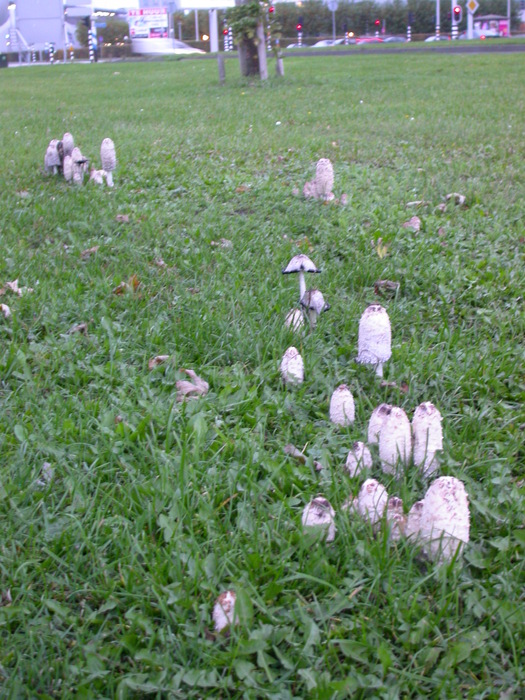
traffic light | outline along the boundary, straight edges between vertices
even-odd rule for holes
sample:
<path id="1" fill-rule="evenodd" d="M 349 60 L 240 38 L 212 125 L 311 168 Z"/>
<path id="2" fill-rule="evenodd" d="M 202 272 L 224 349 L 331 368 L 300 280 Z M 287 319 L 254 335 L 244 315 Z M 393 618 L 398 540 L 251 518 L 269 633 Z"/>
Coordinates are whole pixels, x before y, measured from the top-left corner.
<path id="1" fill-rule="evenodd" d="M 225 27 L 222 31 L 222 33 L 224 36 L 228 35 L 229 31 L 228 28 Z"/>
<path id="2" fill-rule="evenodd" d="M 91 19 L 88 15 L 87 17 L 82 18 L 82 22 L 86 28 L 90 29 L 91 27 Z"/>
<path id="3" fill-rule="evenodd" d="M 302 32 L 303 26 L 303 18 L 301 15 L 298 19 L 296 26 L 296 28 L 297 32 Z"/>
<path id="4" fill-rule="evenodd" d="M 453 7 L 453 21 L 455 24 L 459 24 L 461 22 L 462 18 L 462 7 L 458 5 L 457 5 Z"/>
<path id="5" fill-rule="evenodd" d="M 380 19 L 376 19 L 374 23 L 375 27 L 378 28 L 379 28 L 379 27 L 381 23 Z"/>

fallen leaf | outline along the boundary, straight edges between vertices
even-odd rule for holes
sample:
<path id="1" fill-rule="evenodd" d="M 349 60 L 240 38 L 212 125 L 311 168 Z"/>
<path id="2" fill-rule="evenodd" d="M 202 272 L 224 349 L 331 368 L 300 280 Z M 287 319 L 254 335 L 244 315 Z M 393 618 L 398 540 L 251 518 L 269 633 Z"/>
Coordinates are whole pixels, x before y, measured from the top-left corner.
<path id="1" fill-rule="evenodd" d="M 445 212 L 446 208 L 446 204 L 447 203 L 443 202 L 438 205 L 437 205 L 436 209 L 441 212 Z"/>
<path id="2" fill-rule="evenodd" d="M 341 206 L 346 206 L 348 203 L 348 195 L 344 193 L 341 195 L 340 202 Z"/>
<path id="3" fill-rule="evenodd" d="M 374 288 L 375 294 L 381 294 L 379 293 L 389 292 L 394 294 L 398 292 L 400 288 L 400 283 L 398 282 L 387 280 L 377 280 L 374 284 Z"/>
<path id="4" fill-rule="evenodd" d="M 405 206 L 408 207 L 419 207 L 424 205 L 427 203 L 423 200 L 417 200 L 413 201 L 407 202 Z"/>
<path id="5" fill-rule="evenodd" d="M 421 225 L 421 221 L 418 216 L 413 216 L 410 220 L 402 224 L 402 227 L 407 228 L 411 228 L 416 232 L 420 231 Z"/>
<path id="6" fill-rule="evenodd" d="M 20 198 L 26 198 L 29 196 L 29 192 L 25 190 L 21 190 L 16 193 Z"/>
<path id="7" fill-rule="evenodd" d="M 388 246 L 385 244 L 383 244 L 382 238 L 379 238 L 375 247 L 376 252 L 380 259 L 383 259 L 387 254 L 388 250 Z"/>
<path id="8" fill-rule="evenodd" d="M 438 230 L 438 235 L 441 236 L 445 236 L 445 229 L 443 227 L 439 227 Z"/>
<path id="9" fill-rule="evenodd" d="M 3 317 L 7 318 L 11 316 L 11 311 L 8 305 L 4 304 L 0 304 L 0 312 L 5 316 Z"/>
<path id="10" fill-rule="evenodd" d="M 99 249 L 99 246 L 92 246 L 94 247 L 85 250 L 81 252 L 80 257 L 83 259 L 87 259 L 92 255 L 96 254 Z"/>
<path id="11" fill-rule="evenodd" d="M 249 186 L 245 185 L 241 185 L 237 187 L 235 191 L 238 193 L 243 193 L 249 191 Z"/>
<path id="12" fill-rule="evenodd" d="M 129 215 L 125 214 L 117 214 L 116 217 L 116 221 L 122 223 L 129 223 L 130 219 Z"/>
<path id="13" fill-rule="evenodd" d="M 180 380 L 176 382 L 177 395 L 176 398 L 177 402 L 181 402 L 185 400 L 196 399 L 207 394 L 209 388 L 209 384 L 201 378 L 192 370 L 183 369 L 181 370 L 189 376 L 192 381 Z"/>
<path id="14" fill-rule="evenodd" d="M 122 281 L 118 286 L 113 289 L 113 294 L 121 295 L 127 292 L 136 292 L 141 283 L 136 275 L 132 275 L 127 281 Z"/>
<path id="15" fill-rule="evenodd" d="M 33 288 L 27 287 L 19 287 L 18 283 L 18 279 L 11 282 L 7 282 L 0 290 L 0 295 L 4 295 L 8 290 L 14 293 L 19 296 L 21 296 L 27 292 L 34 292 Z"/>
<path id="16" fill-rule="evenodd" d="M 154 264 L 160 268 L 166 268 L 167 266 L 167 265 L 162 258 L 156 258 L 154 262 L 156 263 Z"/>
<path id="17" fill-rule="evenodd" d="M 170 356 L 168 355 L 159 355 L 150 359 L 148 363 L 148 370 L 152 370 L 159 365 L 169 360 Z"/>
<path id="18" fill-rule="evenodd" d="M 453 193 L 447 194 L 445 199 L 447 200 L 445 201 L 453 200 L 456 205 L 460 205 L 460 206 L 464 205 L 466 201 L 466 197 L 460 193 L 454 192 Z"/>
<path id="19" fill-rule="evenodd" d="M 222 238 L 218 241 L 211 241 L 210 245 L 215 247 L 219 247 L 225 249 L 230 249 L 234 246 L 233 245 L 232 241 L 229 240 L 224 238 Z"/>
<path id="20" fill-rule="evenodd" d="M 88 334 L 87 330 L 88 326 L 87 322 L 83 322 L 73 326 L 69 329 L 68 334 L 79 333 L 80 333 L 87 336 Z"/>

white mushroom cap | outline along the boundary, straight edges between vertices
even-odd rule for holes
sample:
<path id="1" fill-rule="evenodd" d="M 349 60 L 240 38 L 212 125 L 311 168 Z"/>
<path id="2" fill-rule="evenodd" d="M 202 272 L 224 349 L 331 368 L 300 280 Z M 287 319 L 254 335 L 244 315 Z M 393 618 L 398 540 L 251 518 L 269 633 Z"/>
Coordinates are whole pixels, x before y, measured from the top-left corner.
<path id="1" fill-rule="evenodd" d="M 71 181 L 73 177 L 73 161 L 71 155 L 65 155 L 63 163 L 63 171 L 64 177 L 67 182 Z"/>
<path id="2" fill-rule="evenodd" d="M 61 160 L 58 146 L 60 142 L 56 139 L 52 139 L 49 143 L 46 152 L 44 160 L 44 167 L 46 171 L 52 171 L 56 172 L 61 165 Z"/>
<path id="3" fill-rule="evenodd" d="M 408 538 L 419 538 L 420 534 L 421 521 L 421 517 L 423 506 L 423 499 L 413 504 L 408 514 L 405 530 L 405 536 Z"/>
<path id="4" fill-rule="evenodd" d="M 334 540 L 335 536 L 335 521 L 334 523 L 335 512 L 328 500 L 321 496 L 318 496 L 305 506 L 302 515 L 302 524 L 304 528 L 318 528 L 326 531 L 325 542 L 330 542 Z"/>
<path id="5" fill-rule="evenodd" d="M 301 355 L 295 347 L 291 346 L 286 351 L 283 356 L 280 367 L 281 374 L 283 379 L 286 383 L 299 384 L 303 382 L 304 378 L 304 364 Z"/>
<path id="6" fill-rule="evenodd" d="M 436 457 L 436 452 L 443 449 L 443 436 L 441 423 L 442 419 L 440 412 L 431 402 L 426 402 L 421 404 L 416 409 L 412 421 L 412 427 L 414 443 L 413 450 L 414 458 L 414 464 L 422 469 L 423 475 L 428 476 L 435 472 L 439 466 Z"/>
<path id="7" fill-rule="evenodd" d="M 109 138 L 104 138 L 101 144 L 100 152 L 102 165 L 102 168 L 107 172 L 114 170 L 116 168 L 117 162 L 115 149 L 114 142 Z"/>
<path id="8" fill-rule="evenodd" d="M 230 625 L 237 624 L 239 619 L 235 613 L 236 593 L 230 589 L 220 594 L 215 602 L 212 615 L 216 632 L 220 632 Z"/>
<path id="9" fill-rule="evenodd" d="M 382 376 L 382 364 L 388 360 L 391 356 L 391 329 L 389 317 L 385 309 L 379 304 L 371 304 L 363 313 L 359 322 L 358 345 L 358 355 L 356 359 L 359 363 L 376 365 L 376 372 Z"/>
<path id="10" fill-rule="evenodd" d="M 301 300 L 301 305 L 309 311 L 314 311 L 318 315 L 327 310 L 330 309 L 330 305 L 325 301 L 323 295 L 320 290 L 314 289 L 310 289 L 306 291 Z"/>
<path id="11" fill-rule="evenodd" d="M 113 182 L 112 171 L 115 170 L 117 163 L 115 148 L 113 141 L 109 138 L 104 138 L 101 144 L 100 153 L 101 157 L 102 167 L 106 174 L 106 179 L 108 186 L 113 187 Z"/>
<path id="12" fill-rule="evenodd" d="M 411 427 L 407 416 L 404 410 L 399 407 L 392 407 L 379 433 L 379 454 L 383 472 L 390 474 L 397 474 L 399 461 L 405 465 L 410 461 L 412 448 Z"/>
<path id="13" fill-rule="evenodd" d="M 304 274 L 305 272 L 314 273 L 319 273 L 322 271 L 316 267 L 309 257 L 304 254 L 298 254 L 291 259 L 286 268 L 281 271 L 284 274 L 298 273 L 299 277 L 299 286 L 300 290 L 299 299 L 301 300 L 306 292 L 306 288 Z"/>
<path id="14" fill-rule="evenodd" d="M 285 325 L 295 331 L 300 330 L 304 325 L 304 318 L 303 313 L 299 308 L 290 310 L 285 319 Z"/>
<path id="15" fill-rule="evenodd" d="M 330 421 L 341 426 L 348 426 L 354 423 L 355 417 L 355 408 L 353 396 L 348 386 L 344 384 L 340 384 L 334 391 L 331 397 L 329 411 Z"/>
<path id="16" fill-rule="evenodd" d="M 396 541 L 400 540 L 405 533 L 406 521 L 403 510 L 403 500 L 394 496 L 388 500 L 386 512 L 386 519 L 389 526 L 389 539 Z"/>
<path id="17" fill-rule="evenodd" d="M 351 477 L 354 477 L 361 473 L 363 470 L 372 468 L 372 457 L 369 449 L 363 442 L 357 441 L 353 445 L 348 454 L 345 465 L 345 468 Z"/>
<path id="18" fill-rule="evenodd" d="M 105 171 L 101 170 L 92 169 L 90 173 L 90 181 L 92 181 L 96 183 L 97 184 L 103 184 L 104 182 L 104 172 Z"/>
<path id="19" fill-rule="evenodd" d="M 317 162 L 316 166 L 315 187 L 317 196 L 326 200 L 333 197 L 332 189 L 334 181 L 334 173 L 332 164 L 330 160 L 326 158 L 322 158 Z"/>
<path id="20" fill-rule="evenodd" d="M 64 156 L 71 155 L 74 147 L 74 139 L 71 133 L 67 132 L 63 135 L 62 141 L 63 145 Z"/>
<path id="21" fill-rule="evenodd" d="M 303 271 L 301 272 L 319 273 L 321 272 L 307 255 L 303 254 L 298 254 L 291 259 L 286 268 L 282 270 L 283 274 L 297 273 Z"/>
<path id="22" fill-rule="evenodd" d="M 376 407 L 373 411 L 370 418 L 368 426 L 368 444 L 377 444 L 379 441 L 379 435 L 386 419 L 390 413 L 392 408 L 390 404 L 383 403 Z"/>
<path id="23" fill-rule="evenodd" d="M 423 541 L 423 549 L 431 560 L 439 562 L 450 561 L 455 555 L 458 548 L 469 541 L 469 532 L 470 528 L 468 498 L 463 482 L 452 476 L 444 476 L 436 479 L 430 486 L 425 495 L 421 513 L 420 534 Z"/>
<path id="24" fill-rule="evenodd" d="M 382 517 L 388 501 L 388 494 L 386 488 L 375 479 L 367 479 L 361 487 L 357 501 L 357 510 L 362 517 L 367 520 L 373 525 L 377 523 Z"/>

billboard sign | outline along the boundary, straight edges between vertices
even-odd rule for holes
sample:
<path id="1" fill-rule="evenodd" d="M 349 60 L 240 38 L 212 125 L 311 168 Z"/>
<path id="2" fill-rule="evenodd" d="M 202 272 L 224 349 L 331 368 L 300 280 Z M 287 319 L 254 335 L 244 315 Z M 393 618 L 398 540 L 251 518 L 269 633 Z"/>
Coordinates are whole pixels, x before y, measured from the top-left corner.
<path id="1" fill-rule="evenodd" d="M 153 8 L 133 9 L 128 10 L 128 22 L 130 29 L 130 39 L 156 39 L 168 37 L 168 13 L 166 7 L 151 7 Z"/>

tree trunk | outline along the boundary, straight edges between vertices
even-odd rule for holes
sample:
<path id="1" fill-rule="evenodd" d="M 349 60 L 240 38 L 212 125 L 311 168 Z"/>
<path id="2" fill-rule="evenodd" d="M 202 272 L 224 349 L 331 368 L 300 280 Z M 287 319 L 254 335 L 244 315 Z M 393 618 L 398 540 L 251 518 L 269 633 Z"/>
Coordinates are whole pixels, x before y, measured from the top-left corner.
<path id="1" fill-rule="evenodd" d="M 258 49 L 254 38 L 243 38 L 237 43 L 241 75 L 247 77 L 259 74 L 259 62 Z"/>

